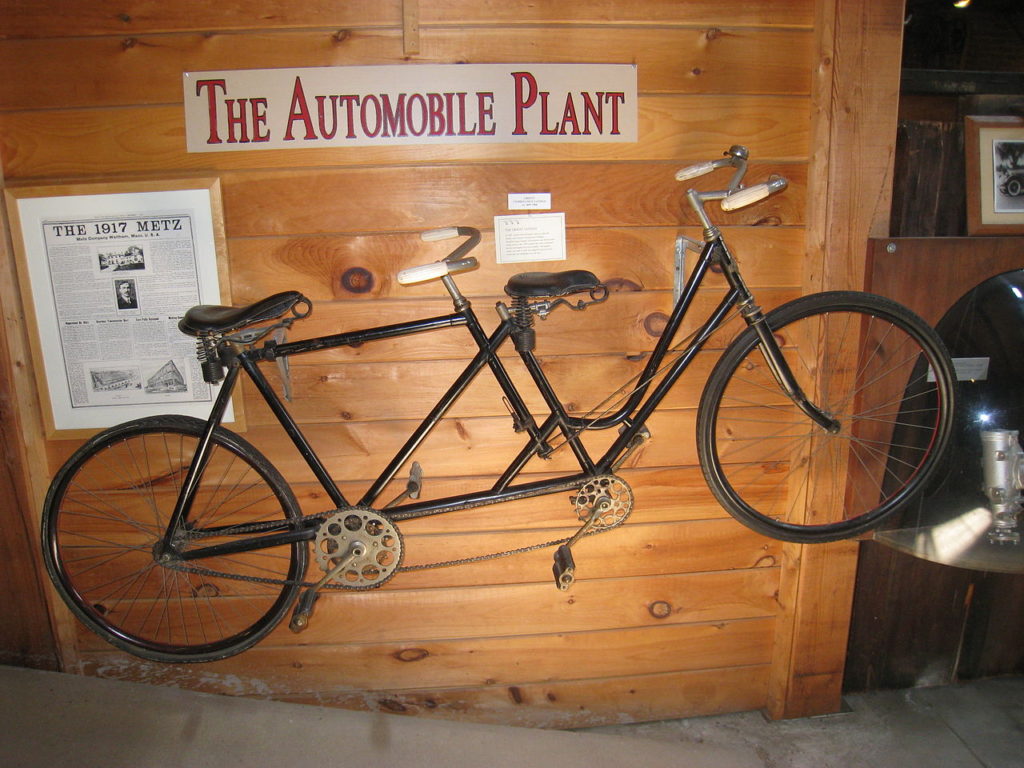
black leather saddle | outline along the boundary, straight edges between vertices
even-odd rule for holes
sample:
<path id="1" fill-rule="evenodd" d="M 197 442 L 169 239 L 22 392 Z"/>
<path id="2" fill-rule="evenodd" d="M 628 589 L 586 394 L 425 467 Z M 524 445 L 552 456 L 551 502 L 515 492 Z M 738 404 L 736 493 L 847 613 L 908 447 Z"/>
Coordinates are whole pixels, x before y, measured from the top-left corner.
<path id="1" fill-rule="evenodd" d="M 592 291 L 602 285 L 594 274 L 585 270 L 570 270 L 559 272 L 535 272 L 521 273 L 511 277 L 505 287 L 505 293 L 511 297 L 537 298 L 566 296 L 584 291 Z"/>
<path id="2" fill-rule="evenodd" d="M 235 307 L 216 305 L 198 305 L 190 308 L 179 322 L 178 327 L 183 333 L 193 336 L 215 333 L 226 333 L 253 324 L 277 318 L 291 310 L 296 318 L 307 316 L 312 308 L 311 302 L 298 291 L 287 291 L 275 294 L 245 307 Z M 295 311 L 295 306 L 304 302 L 307 306 L 304 312 Z"/>

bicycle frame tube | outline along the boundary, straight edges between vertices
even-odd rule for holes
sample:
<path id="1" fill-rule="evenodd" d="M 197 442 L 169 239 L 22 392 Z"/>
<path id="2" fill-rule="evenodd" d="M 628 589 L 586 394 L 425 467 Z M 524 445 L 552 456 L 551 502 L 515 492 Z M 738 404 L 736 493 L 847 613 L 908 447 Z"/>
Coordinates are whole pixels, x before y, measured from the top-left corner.
<path id="1" fill-rule="evenodd" d="M 714 332 L 719 328 L 729 312 L 737 303 L 738 293 L 734 290 L 723 298 L 716 309 L 703 325 L 692 342 L 672 365 L 650 396 L 638 410 L 635 416 L 599 461 L 597 469 L 600 473 L 608 472 L 616 460 L 628 447 L 651 415 Z"/>
<path id="2" fill-rule="evenodd" d="M 161 554 L 173 550 L 172 540 L 183 520 L 187 519 L 197 487 L 210 456 L 210 447 L 215 430 L 220 424 L 227 409 L 238 375 L 238 366 L 230 366 L 226 374 L 214 403 L 183 483 L 160 546 Z"/>
<path id="3" fill-rule="evenodd" d="M 336 507 L 346 507 L 349 503 L 287 409 L 257 366 L 262 361 L 465 325 L 479 350 L 359 500 L 358 504 L 372 507 L 432 429 L 436 426 L 484 367 L 489 367 L 504 394 L 518 431 L 527 432 L 529 440 L 490 489 L 428 501 L 410 502 L 388 508 L 384 514 L 395 520 L 404 520 L 579 488 L 595 475 L 608 472 L 618 458 L 625 452 L 648 419 L 733 307 L 749 295 L 742 286 L 731 283 L 731 289 L 651 391 L 651 387 L 711 265 L 730 258 L 718 239 L 706 244 L 643 371 L 639 384 L 617 412 L 591 420 L 568 415 L 531 350 L 519 354 L 551 413 L 539 427 L 496 353 L 511 335 L 512 323 L 505 318 L 488 337 L 468 302 L 452 314 L 240 351 L 224 382 L 186 482 L 166 540 L 185 517 L 208 452 L 211 437 L 222 416 L 240 368 L 246 372 Z M 580 466 L 580 472 L 550 479 L 513 484 L 532 457 L 550 452 L 546 440 L 559 429 L 571 447 Z M 583 429 L 604 429 L 625 423 L 618 438 L 599 460 L 593 461 L 578 438 Z M 227 545 L 231 552 L 279 544 L 314 536 L 312 527 L 251 538 Z M 196 549 L 190 557 L 202 557 L 222 551 L 217 548 Z"/>
<path id="4" fill-rule="evenodd" d="M 622 407 L 614 413 L 594 420 L 570 418 L 570 425 L 577 429 L 604 429 L 621 423 L 635 413 L 646 395 L 652 381 L 656 378 L 665 356 L 673 342 L 711 265 L 720 259 L 720 241 L 716 240 L 710 243 L 706 243 L 675 305 L 667 323 L 639 378 L 639 383 Z M 730 307 L 736 303 L 738 297 L 731 294 L 725 298 Z M 716 330 L 718 322 L 710 330 Z"/>
<path id="5" fill-rule="evenodd" d="M 488 338 L 471 308 L 467 305 L 459 312 L 451 315 L 301 341 L 279 344 L 273 347 L 272 356 L 276 358 L 352 345 L 449 327 L 467 326 L 477 345 L 478 352 L 422 421 L 359 501 L 360 505 L 372 505 L 430 432 L 440 421 L 485 366 L 489 367 L 504 393 L 517 424 L 532 437 L 532 446 L 542 445 L 547 432 L 537 427 L 526 405 L 496 353 L 509 336 L 512 325 L 502 322 Z M 243 353 L 238 356 L 240 363 L 311 470 L 337 507 L 349 506 L 348 502 L 286 408 L 258 368 L 257 361 L 269 355 Z"/>

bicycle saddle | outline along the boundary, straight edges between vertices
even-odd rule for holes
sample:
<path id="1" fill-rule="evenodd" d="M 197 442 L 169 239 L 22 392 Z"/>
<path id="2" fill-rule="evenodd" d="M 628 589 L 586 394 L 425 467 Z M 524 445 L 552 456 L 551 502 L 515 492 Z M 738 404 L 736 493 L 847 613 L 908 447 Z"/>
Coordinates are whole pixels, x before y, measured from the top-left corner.
<path id="1" fill-rule="evenodd" d="M 512 297 L 530 297 L 535 298 L 564 296 L 584 291 L 590 291 L 600 286 L 600 282 L 594 274 L 585 270 L 571 270 L 554 273 L 542 272 L 519 273 L 510 278 L 504 289 L 506 294 Z"/>
<path id="2" fill-rule="evenodd" d="M 224 333 L 252 324 L 279 317 L 291 309 L 296 317 L 305 317 L 312 309 L 311 302 L 298 291 L 288 291 L 275 294 L 245 307 L 235 307 L 216 305 L 198 305 L 190 308 L 179 322 L 178 327 L 183 333 L 193 336 L 211 333 Z M 301 313 L 294 310 L 295 305 L 304 302 L 309 309 Z"/>

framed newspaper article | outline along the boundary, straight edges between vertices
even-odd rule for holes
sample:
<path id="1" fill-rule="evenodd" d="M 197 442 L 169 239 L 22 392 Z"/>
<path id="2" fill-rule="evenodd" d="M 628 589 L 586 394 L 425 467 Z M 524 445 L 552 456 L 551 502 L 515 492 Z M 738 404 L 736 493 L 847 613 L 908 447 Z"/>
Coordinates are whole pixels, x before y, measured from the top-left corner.
<path id="1" fill-rule="evenodd" d="M 13 188 L 5 190 L 44 423 L 48 437 L 72 437 L 142 416 L 169 413 L 206 417 L 216 391 L 202 379 L 193 339 L 177 330 L 179 318 L 194 304 L 230 304 L 220 188 L 217 178 Z"/>

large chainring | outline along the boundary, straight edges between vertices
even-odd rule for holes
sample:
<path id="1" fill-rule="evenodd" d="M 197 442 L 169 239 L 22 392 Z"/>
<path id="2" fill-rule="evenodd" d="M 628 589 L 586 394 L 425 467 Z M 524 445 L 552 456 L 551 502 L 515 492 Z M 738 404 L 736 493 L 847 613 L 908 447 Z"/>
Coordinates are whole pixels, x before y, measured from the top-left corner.
<path id="1" fill-rule="evenodd" d="M 362 507 L 352 507 L 327 516 L 318 526 L 315 537 L 314 550 L 318 565 L 326 573 L 337 570 L 330 580 L 343 587 L 361 589 L 378 586 L 388 580 L 400 567 L 403 553 L 402 537 L 394 523 L 371 509 Z M 338 568 L 347 558 L 348 562 Z"/>
<path id="2" fill-rule="evenodd" d="M 602 475 L 592 479 L 580 488 L 573 500 L 574 507 L 578 518 L 582 521 L 588 520 L 594 512 L 595 505 L 602 505 L 590 529 L 596 531 L 606 530 L 624 522 L 633 508 L 633 494 L 629 485 L 616 475 Z"/>

